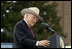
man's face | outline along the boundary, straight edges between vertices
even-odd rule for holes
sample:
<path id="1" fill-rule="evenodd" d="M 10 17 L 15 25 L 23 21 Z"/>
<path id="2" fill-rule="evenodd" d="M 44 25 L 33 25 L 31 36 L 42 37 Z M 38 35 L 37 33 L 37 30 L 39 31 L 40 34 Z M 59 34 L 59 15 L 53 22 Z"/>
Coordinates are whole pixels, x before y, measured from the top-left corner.
<path id="1" fill-rule="evenodd" d="M 31 14 L 28 15 L 29 20 L 29 24 L 30 26 L 34 26 L 34 25 L 37 21 L 38 19 L 35 15 Z"/>

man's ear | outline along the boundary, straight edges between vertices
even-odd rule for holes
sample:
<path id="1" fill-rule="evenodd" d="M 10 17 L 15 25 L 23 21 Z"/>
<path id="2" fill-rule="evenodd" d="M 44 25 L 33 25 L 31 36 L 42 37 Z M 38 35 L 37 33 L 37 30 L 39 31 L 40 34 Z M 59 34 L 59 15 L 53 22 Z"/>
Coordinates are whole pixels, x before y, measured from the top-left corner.
<path id="1" fill-rule="evenodd" d="M 27 13 L 26 16 L 29 17 L 30 17 L 30 13 Z"/>

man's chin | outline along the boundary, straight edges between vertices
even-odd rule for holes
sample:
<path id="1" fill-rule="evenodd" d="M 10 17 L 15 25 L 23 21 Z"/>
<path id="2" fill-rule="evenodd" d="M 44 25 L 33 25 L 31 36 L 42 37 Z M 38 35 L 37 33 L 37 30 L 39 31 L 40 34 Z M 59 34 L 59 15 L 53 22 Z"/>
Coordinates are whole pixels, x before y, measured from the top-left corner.
<path id="1" fill-rule="evenodd" d="M 35 25 L 33 24 L 30 26 L 33 27 Z"/>

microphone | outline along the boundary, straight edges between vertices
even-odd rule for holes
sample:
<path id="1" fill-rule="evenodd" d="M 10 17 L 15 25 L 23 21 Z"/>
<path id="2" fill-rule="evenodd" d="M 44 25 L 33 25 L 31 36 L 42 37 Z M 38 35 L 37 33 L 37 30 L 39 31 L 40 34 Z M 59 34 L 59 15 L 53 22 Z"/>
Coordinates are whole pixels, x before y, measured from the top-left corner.
<path id="1" fill-rule="evenodd" d="M 47 29 L 45 30 L 50 30 L 53 35 L 55 33 L 55 29 L 54 31 L 48 24 L 42 22 L 41 24 L 42 28 Z"/>

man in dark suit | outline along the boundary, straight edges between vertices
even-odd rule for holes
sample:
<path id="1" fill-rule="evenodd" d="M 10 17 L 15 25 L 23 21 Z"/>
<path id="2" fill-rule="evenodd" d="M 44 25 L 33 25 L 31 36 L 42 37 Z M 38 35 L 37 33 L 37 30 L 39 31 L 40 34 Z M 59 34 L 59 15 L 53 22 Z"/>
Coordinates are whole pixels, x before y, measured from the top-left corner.
<path id="1" fill-rule="evenodd" d="M 49 41 L 47 40 L 45 40 L 37 41 L 35 37 L 34 33 L 31 28 L 33 25 L 34 27 L 34 24 L 39 20 L 37 19 L 41 19 L 42 21 L 42 19 L 39 15 L 39 9 L 36 7 L 29 7 L 31 8 L 26 8 L 22 10 L 21 9 L 21 14 L 24 18 L 15 25 L 13 33 L 14 33 L 14 48 L 37 48 L 39 46 L 40 47 L 41 46 L 46 47 L 50 45 Z"/>

